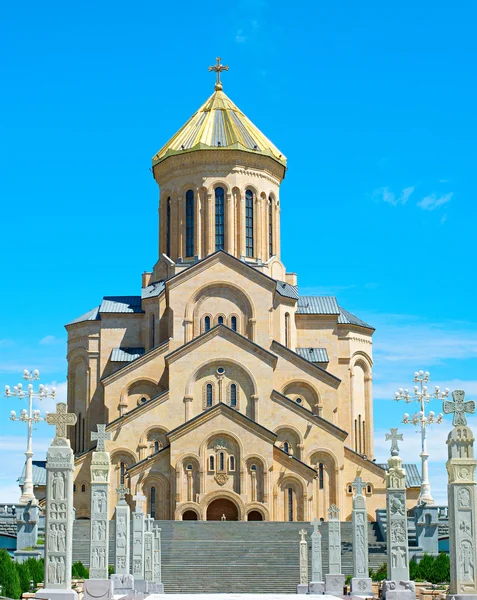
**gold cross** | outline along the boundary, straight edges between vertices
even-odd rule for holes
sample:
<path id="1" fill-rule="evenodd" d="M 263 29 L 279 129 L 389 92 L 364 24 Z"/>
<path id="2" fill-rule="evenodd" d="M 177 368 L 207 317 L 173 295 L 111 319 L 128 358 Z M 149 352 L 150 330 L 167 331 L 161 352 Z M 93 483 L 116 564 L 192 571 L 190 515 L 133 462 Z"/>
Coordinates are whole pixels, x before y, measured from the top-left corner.
<path id="1" fill-rule="evenodd" d="M 46 419 L 48 424 L 56 426 L 56 431 L 55 438 L 66 438 L 67 434 L 67 426 L 71 426 L 75 424 L 77 420 L 76 414 L 67 412 L 67 407 L 66 403 L 61 403 L 61 402 L 56 405 L 56 413 L 51 413 L 47 414 Z"/>
<path id="2" fill-rule="evenodd" d="M 221 58 L 217 56 L 216 61 L 216 65 L 208 67 L 209 72 L 213 71 L 216 72 L 216 79 L 215 90 L 218 91 L 222 90 L 222 84 L 220 78 L 220 73 L 223 71 L 228 71 L 229 67 L 221 64 Z"/>

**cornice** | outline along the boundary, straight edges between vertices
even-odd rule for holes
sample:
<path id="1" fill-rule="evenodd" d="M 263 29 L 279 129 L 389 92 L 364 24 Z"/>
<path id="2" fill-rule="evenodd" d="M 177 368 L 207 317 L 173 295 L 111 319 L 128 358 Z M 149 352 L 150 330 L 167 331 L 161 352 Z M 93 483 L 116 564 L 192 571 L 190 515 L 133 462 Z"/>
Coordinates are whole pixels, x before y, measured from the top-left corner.
<path id="1" fill-rule="evenodd" d="M 131 476 L 139 472 L 143 471 L 145 467 L 148 468 L 159 458 L 163 458 L 165 455 L 170 453 L 170 445 L 168 445 L 163 448 L 127 468 L 127 474 Z"/>
<path id="2" fill-rule="evenodd" d="M 309 478 L 310 474 L 314 479 L 317 475 L 317 471 L 314 468 L 297 458 L 289 454 L 274 444 L 274 453 L 276 453 L 282 458 L 287 460 L 288 464 L 297 467 L 302 471 L 306 473 Z M 290 470 L 294 470 L 289 466 Z"/>
<path id="3" fill-rule="evenodd" d="M 377 464 L 370 460 L 364 457 L 350 448 L 344 445 L 344 450 L 345 458 L 348 458 L 357 462 L 362 466 L 368 469 L 384 479 L 386 470 Z"/>
<path id="4" fill-rule="evenodd" d="M 165 390 L 165 391 L 152 398 L 146 402 L 135 407 L 131 410 L 107 424 L 106 429 L 108 431 L 113 431 L 134 420 L 139 416 L 140 416 L 144 413 L 169 400 L 169 390 Z"/>
<path id="5" fill-rule="evenodd" d="M 128 373 L 135 370 L 136 368 L 145 364 L 151 359 L 167 351 L 169 347 L 169 340 L 166 341 L 152 349 L 138 358 L 125 365 L 113 373 L 101 379 L 104 386 L 108 385 L 119 378 Z"/>
<path id="6" fill-rule="evenodd" d="M 310 362 L 285 346 L 284 346 L 275 340 L 273 340 L 271 348 L 275 353 L 294 364 L 298 368 L 323 381 L 327 382 L 337 389 L 341 382 L 341 379 L 330 373 L 321 367 L 315 364 Z"/>

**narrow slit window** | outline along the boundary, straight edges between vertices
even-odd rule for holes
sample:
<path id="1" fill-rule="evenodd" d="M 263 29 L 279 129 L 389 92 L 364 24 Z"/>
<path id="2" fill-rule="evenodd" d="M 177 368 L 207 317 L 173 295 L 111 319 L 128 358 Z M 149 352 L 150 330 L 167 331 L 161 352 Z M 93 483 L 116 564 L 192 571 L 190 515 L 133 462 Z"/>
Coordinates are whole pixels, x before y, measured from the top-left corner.
<path id="1" fill-rule="evenodd" d="M 217 187 L 215 190 L 215 247 L 216 251 L 224 249 L 224 231 L 225 227 L 224 218 L 224 214 L 225 210 L 224 205 L 224 189 L 221 187 Z"/>
<path id="2" fill-rule="evenodd" d="M 204 321 L 204 331 L 206 332 L 210 330 L 211 321 L 209 316 L 205 316 Z"/>
<path id="3" fill-rule="evenodd" d="M 294 520 L 293 517 L 293 490 L 291 487 L 287 489 L 288 497 L 288 521 L 290 521 L 290 522 Z"/>
<path id="4" fill-rule="evenodd" d="M 186 256 L 190 257 L 194 256 L 194 194 L 193 190 L 188 190 L 186 194 Z"/>
<path id="5" fill-rule="evenodd" d="M 166 253 L 168 257 L 170 257 L 171 251 L 171 200 L 169 196 L 167 200 L 166 219 Z"/>
<path id="6" fill-rule="evenodd" d="M 233 331 L 237 331 L 237 317 L 233 316 L 231 318 L 231 328 Z"/>
<path id="7" fill-rule="evenodd" d="M 210 456 L 209 459 L 209 469 L 210 471 L 214 471 L 215 467 L 215 463 L 214 456 Z"/>
<path id="8" fill-rule="evenodd" d="M 320 463 L 319 466 L 318 473 L 319 489 L 324 489 L 324 467 L 323 463 Z"/>
<path id="9" fill-rule="evenodd" d="M 150 496 L 151 500 L 150 515 L 154 520 L 156 513 L 156 491 L 155 487 L 151 487 L 151 494 Z"/>
<path id="10" fill-rule="evenodd" d="M 236 407 L 237 405 L 237 388 L 236 384 L 232 383 L 230 387 L 230 406 L 232 407 Z"/>
<path id="11" fill-rule="evenodd" d="M 247 190 L 245 195 L 246 199 L 246 257 L 253 257 L 254 253 L 254 246 L 253 229 L 254 225 L 253 220 L 254 220 L 253 207 L 253 193 L 251 190 Z"/>
<path id="12" fill-rule="evenodd" d="M 212 384 L 208 383 L 206 387 L 206 406 L 208 407 L 212 407 L 213 401 L 213 391 Z"/>
<path id="13" fill-rule="evenodd" d="M 270 195 L 269 200 L 269 256 L 271 257 L 273 254 L 273 207 L 272 198 Z"/>
<path id="14" fill-rule="evenodd" d="M 220 452 L 219 455 L 219 467 L 220 471 L 224 471 L 225 469 L 225 457 L 224 452 Z"/>

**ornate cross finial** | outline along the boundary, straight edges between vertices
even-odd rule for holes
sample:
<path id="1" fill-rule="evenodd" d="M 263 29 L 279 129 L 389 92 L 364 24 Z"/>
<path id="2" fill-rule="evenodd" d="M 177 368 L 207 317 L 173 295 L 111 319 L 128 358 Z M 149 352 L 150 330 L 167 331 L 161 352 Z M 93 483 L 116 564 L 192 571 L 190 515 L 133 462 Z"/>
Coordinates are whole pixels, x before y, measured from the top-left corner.
<path id="1" fill-rule="evenodd" d="M 77 418 L 75 414 L 67 412 L 67 404 L 59 402 L 56 406 L 56 413 L 48 413 L 46 416 L 46 420 L 48 424 L 56 426 L 55 438 L 67 438 L 67 426 L 72 426 L 76 424 Z"/>
<path id="2" fill-rule="evenodd" d="M 116 492 L 119 496 L 119 502 L 121 502 L 125 501 L 125 496 L 130 493 L 130 491 L 128 487 L 126 487 L 122 482 L 119 487 L 116 490 Z"/>
<path id="3" fill-rule="evenodd" d="M 299 533 L 301 537 L 300 541 L 302 542 L 306 542 L 306 537 L 307 531 L 305 529 L 301 529 L 299 532 Z"/>
<path id="4" fill-rule="evenodd" d="M 385 441 L 391 440 L 391 456 L 399 456 L 399 450 L 398 441 L 403 441 L 403 434 L 398 434 L 398 428 L 390 428 L 390 434 L 385 434 Z"/>
<path id="5" fill-rule="evenodd" d="M 339 519 L 339 515 L 340 511 L 338 507 L 334 504 L 332 504 L 328 510 L 328 514 L 329 520 L 335 520 Z"/>
<path id="6" fill-rule="evenodd" d="M 137 492 L 133 497 L 133 499 L 135 503 L 135 511 L 143 513 L 144 511 L 144 502 L 146 498 L 141 492 Z"/>
<path id="7" fill-rule="evenodd" d="M 97 441 L 96 452 L 105 452 L 105 440 L 112 440 L 112 435 L 110 432 L 106 432 L 106 424 L 97 424 L 97 432 L 91 432 L 91 441 Z"/>
<path id="8" fill-rule="evenodd" d="M 319 521 L 317 517 L 315 517 L 313 521 L 310 523 L 313 525 L 314 529 L 313 533 L 315 534 L 319 534 Z"/>
<path id="9" fill-rule="evenodd" d="M 216 65 L 212 66 L 209 66 L 208 70 L 216 72 L 216 78 L 215 89 L 216 91 L 220 91 L 224 88 L 222 88 L 222 84 L 220 78 L 220 73 L 223 71 L 228 71 L 229 67 L 221 64 L 221 58 L 217 56 L 216 61 Z"/>
<path id="10" fill-rule="evenodd" d="M 358 475 L 352 483 L 352 487 L 356 492 L 356 496 L 361 495 L 363 495 L 363 491 L 366 487 L 367 483 L 363 481 L 361 477 L 359 476 Z"/>
<path id="11" fill-rule="evenodd" d="M 454 401 L 443 401 L 443 411 L 447 414 L 453 413 L 453 426 L 465 426 L 467 422 L 465 413 L 473 414 L 475 411 L 475 401 L 464 401 L 465 395 L 465 390 L 455 390 L 452 394 Z"/>

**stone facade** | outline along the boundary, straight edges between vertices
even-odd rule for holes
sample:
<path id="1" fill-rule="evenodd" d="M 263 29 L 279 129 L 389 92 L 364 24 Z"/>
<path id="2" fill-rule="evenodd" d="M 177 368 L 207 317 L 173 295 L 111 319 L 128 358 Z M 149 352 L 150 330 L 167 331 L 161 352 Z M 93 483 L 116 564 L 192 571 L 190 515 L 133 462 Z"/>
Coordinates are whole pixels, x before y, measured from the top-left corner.
<path id="1" fill-rule="evenodd" d="M 113 489 L 122 483 L 147 496 L 147 512 L 156 519 L 217 519 L 224 513 L 228 519 L 295 520 L 326 519 L 329 506 L 336 503 L 344 520 L 351 515 L 352 494 L 347 491 L 359 468 L 369 485 L 366 490 L 370 515 L 385 503 L 384 470 L 373 462 L 372 357 L 372 327 L 340 308 L 335 298 L 299 296 L 296 273 L 287 273 L 280 256 L 280 185 L 285 174 L 284 157 L 275 150 L 199 145 L 193 149 L 165 148 L 154 158 L 154 177 L 159 186 L 159 259 L 151 272 L 143 273 L 141 297 L 106 297 L 99 306 L 68 325 L 68 407 L 79 416 L 71 441 L 77 455 L 75 469 L 77 518 L 89 518 L 88 473 L 91 457 L 88 432 L 98 423 L 105 422 L 114 439 L 106 444 L 111 456 L 111 481 Z M 231 122 L 243 116 L 221 91 L 210 102 Z M 110 511 L 112 516 L 117 497 L 112 493 Z M 408 497 L 417 497 L 417 488 Z"/>

